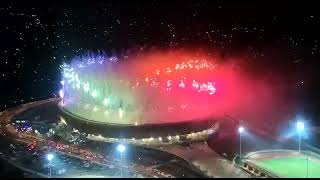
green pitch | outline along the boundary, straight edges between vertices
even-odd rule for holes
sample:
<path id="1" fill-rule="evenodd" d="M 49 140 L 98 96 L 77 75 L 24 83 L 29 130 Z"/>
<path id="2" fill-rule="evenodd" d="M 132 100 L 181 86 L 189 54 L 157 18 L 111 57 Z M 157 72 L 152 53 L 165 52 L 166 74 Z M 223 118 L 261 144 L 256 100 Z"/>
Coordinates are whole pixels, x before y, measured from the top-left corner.
<path id="1" fill-rule="evenodd" d="M 265 169 L 270 172 L 275 174 L 281 177 L 294 178 L 306 178 L 307 176 L 307 161 L 306 157 L 302 157 L 297 156 L 299 157 L 292 157 L 278 158 L 266 160 L 263 160 L 256 162 L 257 165 Z M 320 178 L 320 161 L 310 158 L 308 162 L 308 177 L 311 178 Z"/>

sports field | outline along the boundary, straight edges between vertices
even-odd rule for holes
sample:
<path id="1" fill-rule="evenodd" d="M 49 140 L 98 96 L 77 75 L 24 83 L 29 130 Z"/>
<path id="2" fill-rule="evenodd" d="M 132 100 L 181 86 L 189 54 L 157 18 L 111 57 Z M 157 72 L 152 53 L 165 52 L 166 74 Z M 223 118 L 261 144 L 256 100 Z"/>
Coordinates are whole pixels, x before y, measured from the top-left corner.
<path id="1" fill-rule="evenodd" d="M 306 156 L 291 156 L 287 157 L 283 157 L 271 159 L 262 160 L 262 159 L 255 162 L 256 165 L 261 167 L 270 172 L 281 177 L 294 178 L 320 178 L 320 163 L 319 159 L 315 159 L 311 158 L 310 157 L 308 161 Z"/>

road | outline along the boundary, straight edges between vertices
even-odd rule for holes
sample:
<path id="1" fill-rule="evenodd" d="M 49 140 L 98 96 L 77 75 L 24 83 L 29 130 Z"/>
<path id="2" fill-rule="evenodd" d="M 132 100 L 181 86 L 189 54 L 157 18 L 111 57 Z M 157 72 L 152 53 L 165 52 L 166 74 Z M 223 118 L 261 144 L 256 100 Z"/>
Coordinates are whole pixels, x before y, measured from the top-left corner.
<path id="1" fill-rule="evenodd" d="M 89 161 L 96 164 L 110 167 L 110 165 L 112 165 L 119 169 L 122 166 L 127 169 L 133 169 L 131 170 L 126 170 L 128 171 L 132 171 L 137 172 L 142 175 L 146 177 L 160 177 L 158 178 L 172 177 L 171 175 L 161 172 L 154 171 L 154 169 L 147 168 L 147 167 L 131 163 L 130 163 L 126 165 L 122 165 L 120 161 L 117 159 L 103 155 L 98 154 L 90 151 L 86 149 L 87 150 L 76 148 L 74 147 L 69 145 L 51 141 L 51 145 L 45 144 L 43 143 L 47 143 L 47 140 L 39 137 L 34 134 L 28 133 L 29 134 L 18 132 L 16 132 L 14 128 L 12 126 L 8 126 L 7 128 L 6 126 L 7 133 L 12 135 L 15 136 L 14 140 L 27 144 L 37 144 L 44 147 L 53 148 L 54 150 L 63 154 L 83 160 Z M 105 157 L 101 159 L 94 158 L 92 157 Z M 62 147 L 66 147 L 67 148 L 62 148 Z M 83 152 L 83 155 L 82 153 L 78 152 Z M 55 146 L 52 145 L 55 144 Z"/>
<path id="2" fill-rule="evenodd" d="M 2 130 L 7 130 L 6 134 L 10 134 L 15 137 L 16 140 L 24 141 L 24 143 L 28 144 L 36 142 L 40 146 L 48 146 L 48 144 L 43 144 L 49 142 L 45 139 L 42 139 L 38 136 L 34 134 L 29 133 L 29 134 L 18 132 L 15 129 L 15 128 L 9 125 L 10 121 L 15 115 L 45 103 L 56 102 L 60 99 L 54 98 L 47 101 L 43 101 L 22 105 L 17 108 L 7 111 L 3 112 L 0 117 L 1 124 Z M 60 146 L 54 146 L 55 150 L 62 152 L 69 156 L 73 156 L 82 160 L 88 160 L 94 163 L 99 163 L 102 165 L 108 165 L 106 163 L 112 164 L 117 167 L 120 167 L 120 163 L 119 160 L 111 157 L 103 156 L 104 157 L 103 161 L 97 161 L 97 159 L 92 158 L 93 156 L 98 157 L 102 156 L 88 150 L 78 149 L 73 148 L 61 149 L 61 147 L 69 147 L 69 144 L 64 144 L 60 142 L 56 142 L 54 142 Z M 155 168 L 149 168 L 145 166 L 137 164 L 131 164 L 133 163 L 127 165 L 134 171 L 142 174 L 147 177 L 175 177 L 171 175 L 158 170 Z M 84 154 L 79 153 L 80 151 L 85 152 Z M 85 156 L 89 154 L 89 157 Z"/>
<path id="3" fill-rule="evenodd" d="M 72 145 L 59 142 L 55 142 L 49 143 L 48 139 L 43 139 L 36 135 L 31 133 L 28 134 L 15 131 L 15 128 L 10 126 L 6 127 L 10 120 L 15 114 L 20 113 L 28 109 L 46 102 L 44 101 L 42 102 L 37 102 L 30 105 L 23 105 L 18 108 L 11 111 L 7 111 L 3 113 L 0 117 L 2 130 L 8 130 L 7 134 L 10 134 L 19 140 L 26 144 L 30 144 L 34 143 L 41 147 L 49 147 L 60 153 L 62 153 L 66 156 L 68 156 L 79 159 L 83 161 L 85 160 L 98 165 L 107 166 L 111 164 L 117 168 L 120 168 L 121 164 L 118 159 L 117 159 L 96 153 L 88 149 L 81 149 Z M 176 155 L 189 162 L 194 163 L 201 169 L 206 171 L 208 175 L 215 177 L 235 177 L 242 176 L 240 170 L 227 163 L 223 161 L 223 157 L 222 157 L 213 151 L 209 149 L 206 144 L 206 147 L 198 145 L 193 145 L 193 150 L 188 149 L 174 146 L 170 147 L 167 149 L 156 149 L 161 151 Z M 126 168 L 132 171 L 142 174 L 147 177 L 174 177 L 171 175 L 158 170 L 156 166 L 150 168 L 139 164 L 126 163 Z M 53 99 L 47 102 L 54 102 L 60 99 Z"/>

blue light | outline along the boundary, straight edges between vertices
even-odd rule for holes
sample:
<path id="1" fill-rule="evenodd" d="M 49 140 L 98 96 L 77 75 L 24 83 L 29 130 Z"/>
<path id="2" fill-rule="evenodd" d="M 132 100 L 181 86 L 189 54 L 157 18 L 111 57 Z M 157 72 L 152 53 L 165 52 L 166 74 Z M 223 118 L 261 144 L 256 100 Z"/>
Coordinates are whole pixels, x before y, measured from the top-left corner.
<path id="1" fill-rule="evenodd" d="M 117 150 L 121 153 L 125 151 L 125 146 L 123 144 L 119 144 L 117 147 Z"/>
<path id="2" fill-rule="evenodd" d="M 298 133 L 299 132 L 300 133 L 304 131 L 304 123 L 300 121 L 298 121 L 296 125 Z"/>
<path id="3" fill-rule="evenodd" d="M 54 155 L 50 153 L 48 154 L 47 155 L 47 160 L 50 161 L 54 158 Z"/>

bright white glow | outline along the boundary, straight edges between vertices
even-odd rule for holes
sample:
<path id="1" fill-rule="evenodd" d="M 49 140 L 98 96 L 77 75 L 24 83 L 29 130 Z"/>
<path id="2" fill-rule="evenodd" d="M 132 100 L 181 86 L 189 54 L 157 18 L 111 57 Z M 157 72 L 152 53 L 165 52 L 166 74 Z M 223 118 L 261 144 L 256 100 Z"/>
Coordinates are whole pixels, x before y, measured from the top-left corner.
<path id="1" fill-rule="evenodd" d="M 122 120 L 123 115 L 123 111 L 120 107 L 119 109 L 119 116 Z"/>
<path id="2" fill-rule="evenodd" d="M 64 86 L 65 82 L 63 79 L 62 81 L 59 82 Z"/>
<path id="3" fill-rule="evenodd" d="M 162 141 L 162 138 L 161 137 L 157 138 L 160 140 L 158 141 Z"/>
<path id="4" fill-rule="evenodd" d="M 139 125 L 138 124 L 138 122 L 135 122 L 135 126 Z"/>
<path id="5" fill-rule="evenodd" d="M 60 97 L 63 98 L 64 96 L 64 91 L 61 89 L 59 92 Z"/>
<path id="6" fill-rule="evenodd" d="M 300 132 L 304 131 L 304 123 L 300 121 L 298 121 L 296 125 L 298 132 Z"/>
<path id="7" fill-rule="evenodd" d="M 179 135 L 176 135 L 176 139 L 179 139 Z"/>
<path id="8" fill-rule="evenodd" d="M 47 160 L 51 161 L 54 157 L 54 155 L 50 153 L 48 154 L 47 155 Z"/>
<path id="9" fill-rule="evenodd" d="M 117 147 L 117 150 L 121 153 L 125 151 L 125 146 L 123 144 L 119 144 Z"/>
<path id="10" fill-rule="evenodd" d="M 168 140 L 171 140 L 173 138 L 170 136 L 168 136 Z"/>
<path id="11" fill-rule="evenodd" d="M 106 98 L 103 100 L 103 104 L 107 106 L 109 104 L 109 100 L 110 99 Z"/>
<path id="12" fill-rule="evenodd" d="M 95 112 L 99 110 L 97 107 L 94 107 L 93 110 Z"/>
<path id="13" fill-rule="evenodd" d="M 238 128 L 239 133 L 243 133 L 245 129 L 244 130 L 244 126 L 243 128 L 242 126 Z"/>

